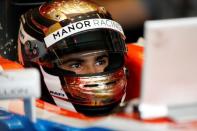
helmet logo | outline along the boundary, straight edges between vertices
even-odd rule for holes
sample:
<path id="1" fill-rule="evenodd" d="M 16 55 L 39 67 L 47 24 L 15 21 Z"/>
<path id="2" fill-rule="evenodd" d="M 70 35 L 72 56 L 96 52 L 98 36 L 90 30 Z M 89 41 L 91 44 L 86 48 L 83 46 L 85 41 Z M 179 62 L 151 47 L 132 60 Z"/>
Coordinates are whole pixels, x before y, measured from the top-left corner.
<path id="1" fill-rule="evenodd" d="M 26 55 L 30 58 L 34 58 L 38 56 L 39 54 L 38 45 L 35 43 L 30 42 L 32 41 L 26 41 L 24 45 L 25 49 L 25 51 Z"/>
<path id="2" fill-rule="evenodd" d="M 73 34 L 88 30 L 101 28 L 102 29 L 111 29 L 116 31 L 122 34 L 123 37 L 124 35 L 123 30 L 121 26 L 117 22 L 107 19 L 87 19 L 89 20 L 84 20 L 73 23 L 66 26 L 50 34 L 44 38 L 45 43 L 47 47 L 49 47 L 54 44 L 60 40 L 61 40 Z"/>

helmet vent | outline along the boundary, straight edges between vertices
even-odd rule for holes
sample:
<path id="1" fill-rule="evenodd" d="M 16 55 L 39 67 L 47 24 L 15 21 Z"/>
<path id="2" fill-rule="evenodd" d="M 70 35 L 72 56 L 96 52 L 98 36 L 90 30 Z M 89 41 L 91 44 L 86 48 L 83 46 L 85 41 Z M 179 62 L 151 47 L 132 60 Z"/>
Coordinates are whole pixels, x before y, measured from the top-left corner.
<path id="1" fill-rule="evenodd" d="M 84 87 L 96 87 L 100 85 L 98 84 L 91 84 L 87 85 L 84 85 Z"/>
<path id="2" fill-rule="evenodd" d="M 111 85 L 116 83 L 116 81 L 113 81 L 106 83 L 106 85 Z"/>

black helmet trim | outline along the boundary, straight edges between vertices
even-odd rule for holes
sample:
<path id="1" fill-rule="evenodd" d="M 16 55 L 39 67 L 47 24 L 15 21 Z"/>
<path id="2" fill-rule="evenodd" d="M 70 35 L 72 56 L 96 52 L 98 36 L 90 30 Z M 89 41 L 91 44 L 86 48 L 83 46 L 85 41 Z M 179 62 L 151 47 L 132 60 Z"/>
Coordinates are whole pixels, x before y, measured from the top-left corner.
<path id="1" fill-rule="evenodd" d="M 106 19 L 87 19 L 89 20 L 84 20 L 73 23 L 63 27 L 64 28 L 59 29 L 56 31 L 50 34 L 44 38 L 45 43 L 47 47 L 49 47 L 61 40 L 67 37 L 77 33 L 89 30 L 96 29 L 109 29 L 114 30 L 118 32 L 125 38 L 123 30 L 120 24 L 112 20 Z"/>
<path id="2" fill-rule="evenodd" d="M 44 34 L 42 30 L 43 29 L 38 28 L 36 25 L 39 25 L 37 24 L 35 25 L 35 21 L 31 14 L 30 10 L 29 12 L 28 12 L 25 14 L 21 16 L 21 21 L 23 24 L 23 26 L 24 30 L 28 32 L 28 34 L 41 41 L 43 41 Z"/>

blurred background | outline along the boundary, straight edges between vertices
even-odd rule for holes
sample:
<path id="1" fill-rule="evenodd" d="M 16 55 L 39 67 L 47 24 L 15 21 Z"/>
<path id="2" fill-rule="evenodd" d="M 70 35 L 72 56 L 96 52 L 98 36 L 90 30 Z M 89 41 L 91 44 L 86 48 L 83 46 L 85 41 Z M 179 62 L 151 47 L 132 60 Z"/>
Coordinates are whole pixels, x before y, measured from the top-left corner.
<path id="1" fill-rule="evenodd" d="M 197 17 L 197 0 L 91 0 L 97 3 L 104 6 L 112 15 L 114 19 L 122 25 L 126 36 L 126 43 L 133 43 L 137 41 L 139 37 L 143 37 L 143 25 L 146 20 L 167 19 L 171 18 L 192 17 Z M 0 0 L 0 55 L 12 60 L 17 60 L 17 38 L 19 25 L 19 21 L 20 15 L 29 9 L 40 5 L 45 2 L 49 1 L 51 0 Z"/>
<path id="2" fill-rule="evenodd" d="M 9 59 L 13 60 L 17 60 L 17 40 L 19 25 L 19 19 L 22 13 L 23 13 L 29 9 L 38 6 L 46 1 L 47 0 L 0 0 L 0 55 Z"/>

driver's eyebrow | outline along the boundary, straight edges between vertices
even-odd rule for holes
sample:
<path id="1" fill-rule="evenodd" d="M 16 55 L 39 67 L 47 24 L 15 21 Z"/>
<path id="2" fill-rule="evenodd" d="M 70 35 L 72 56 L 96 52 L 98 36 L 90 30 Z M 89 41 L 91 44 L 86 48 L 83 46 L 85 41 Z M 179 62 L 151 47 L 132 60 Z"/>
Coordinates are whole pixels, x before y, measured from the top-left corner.
<path id="1" fill-rule="evenodd" d="M 98 60 L 102 59 L 106 57 L 106 58 L 110 57 L 106 54 L 101 54 L 101 55 L 96 57 L 96 60 Z"/>
<path id="2" fill-rule="evenodd" d="M 74 62 L 78 62 L 81 63 L 85 61 L 86 60 L 84 60 L 80 58 L 70 58 L 66 60 L 64 60 L 63 59 L 62 64 L 66 64 Z"/>

